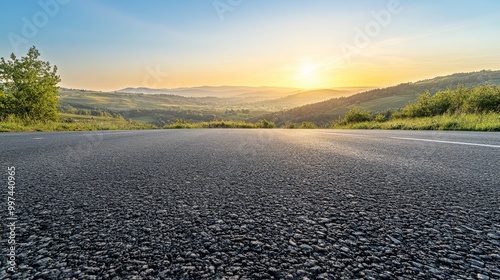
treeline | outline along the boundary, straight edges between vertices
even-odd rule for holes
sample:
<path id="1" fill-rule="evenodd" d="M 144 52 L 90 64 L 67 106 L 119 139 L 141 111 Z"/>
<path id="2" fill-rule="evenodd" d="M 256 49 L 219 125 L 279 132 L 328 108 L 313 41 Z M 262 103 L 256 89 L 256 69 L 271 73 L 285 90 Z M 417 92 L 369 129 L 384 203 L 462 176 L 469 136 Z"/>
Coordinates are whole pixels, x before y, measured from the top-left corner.
<path id="1" fill-rule="evenodd" d="M 432 96 L 429 91 L 418 96 L 416 103 L 407 106 L 392 116 L 395 118 L 407 118 L 430 117 L 445 114 L 461 114 L 496 113 L 500 113 L 500 87 L 495 85 L 485 85 L 469 88 L 462 86 L 458 86 L 455 90 L 447 89 L 449 90 L 439 92 Z"/>
<path id="2" fill-rule="evenodd" d="M 274 123 L 266 120 L 262 120 L 255 123 L 251 123 L 243 121 L 231 121 L 217 120 L 206 122 L 189 122 L 179 119 L 174 122 L 163 126 L 163 128 L 168 129 L 184 129 L 189 128 L 187 129 L 198 128 L 247 128 L 245 129 L 252 128 L 264 128 L 268 129 L 277 127 Z"/>
<path id="3" fill-rule="evenodd" d="M 428 91 L 419 95 L 415 103 L 409 105 L 395 112 L 390 112 L 383 114 L 376 114 L 355 108 L 346 113 L 344 117 L 335 124 L 340 125 L 345 125 L 370 121 L 381 122 L 390 120 L 422 118 L 446 115 L 488 114 L 495 113 L 500 113 L 500 86 L 486 84 L 488 85 L 477 86 L 473 87 L 459 86 L 454 90 L 450 89 L 438 92 L 433 95 Z"/>
<path id="4" fill-rule="evenodd" d="M 76 108 L 68 104 L 60 104 L 58 107 L 59 112 L 64 113 L 80 115 L 87 116 L 99 116 L 117 118 L 123 118 L 122 114 L 117 113 L 104 109 L 99 109 L 95 108 L 91 109 L 87 108 Z"/>
<path id="5" fill-rule="evenodd" d="M 168 110 L 167 109 L 161 110 L 142 110 L 138 109 L 136 110 L 131 110 L 121 111 L 117 112 L 125 118 L 138 119 L 149 119 L 149 122 L 157 126 L 161 127 L 176 121 L 177 120 L 183 120 L 187 122 L 203 122 L 212 121 L 218 118 L 213 112 L 208 112 L 189 110 L 190 109 L 184 110 L 180 109 Z"/>

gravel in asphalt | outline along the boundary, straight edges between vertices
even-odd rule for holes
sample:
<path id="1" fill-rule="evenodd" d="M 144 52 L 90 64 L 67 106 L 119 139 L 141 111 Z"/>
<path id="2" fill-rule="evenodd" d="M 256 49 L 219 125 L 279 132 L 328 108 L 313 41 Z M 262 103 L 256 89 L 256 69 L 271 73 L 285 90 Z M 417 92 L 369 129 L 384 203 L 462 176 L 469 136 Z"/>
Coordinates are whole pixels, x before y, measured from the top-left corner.
<path id="1" fill-rule="evenodd" d="M 7 167 L 16 167 L 16 273 L 7 272 L 8 231 L 4 220 L 2 242 L 2 268 L 0 278 L 21 279 L 344 279 L 500 279 L 500 133 L 304 130 L 203 130 L 0 134 L 2 185 L 7 186 Z M 408 138 L 491 145 L 483 146 L 412 140 Z M 6 216 L 7 208 L 3 202 L 2 217 Z"/>

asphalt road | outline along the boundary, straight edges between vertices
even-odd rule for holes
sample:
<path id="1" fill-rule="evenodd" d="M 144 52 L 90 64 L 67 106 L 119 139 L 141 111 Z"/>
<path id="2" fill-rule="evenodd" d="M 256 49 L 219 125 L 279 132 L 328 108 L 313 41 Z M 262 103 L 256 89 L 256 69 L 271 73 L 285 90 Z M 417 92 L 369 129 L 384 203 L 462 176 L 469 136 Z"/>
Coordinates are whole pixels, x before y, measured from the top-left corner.
<path id="1" fill-rule="evenodd" d="M 7 271 L 8 238 L 11 231 L 7 225 L 9 215 L 5 201 L 0 212 L 3 220 L 1 278 L 24 279 L 170 279 L 223 279 L 336 279 L 340 278 L 391 279 L 500 279 L 500 133 L 396 131 L 300 130 L 214 130 L 176 130 L 55 133 L 18 133 L 0 134 L 2 200 L 7 201 L 8 167 L 15 166 L 15 274 Z"/>

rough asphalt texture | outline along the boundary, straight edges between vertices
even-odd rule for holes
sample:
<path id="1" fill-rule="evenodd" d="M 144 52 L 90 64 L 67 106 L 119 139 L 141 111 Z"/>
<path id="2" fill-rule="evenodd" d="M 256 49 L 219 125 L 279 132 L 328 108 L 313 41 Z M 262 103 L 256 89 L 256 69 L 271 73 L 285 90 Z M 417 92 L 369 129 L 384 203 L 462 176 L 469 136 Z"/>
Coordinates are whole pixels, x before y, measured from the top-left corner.
<path id="1" fill-rule="evenodd" d="M 0 135 L 2 197 L 6 198 L 7 166 L 16 166 L 17 263 L 15 275 L 5 271 L 7 229 L 3 224 L 1 278 L 28 279 L 355 279 L 500 279 L 500 148 L 417 141 L 392 138 L 402 137 L 500 145 L 500 133 L 300 130 L 219 130 L 200 130 L 4 134 Z M 2 203 L 2 218 L 6 212 L 6 203 Z"/>

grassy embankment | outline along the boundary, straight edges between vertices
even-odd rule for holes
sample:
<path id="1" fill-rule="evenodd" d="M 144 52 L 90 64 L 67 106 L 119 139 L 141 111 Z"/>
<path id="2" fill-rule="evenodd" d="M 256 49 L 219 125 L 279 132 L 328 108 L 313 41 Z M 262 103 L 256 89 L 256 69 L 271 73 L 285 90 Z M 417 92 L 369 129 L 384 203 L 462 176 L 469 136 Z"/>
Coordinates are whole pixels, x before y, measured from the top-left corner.
<path id="1" fill-rule="evenodd" d="M 85 131 L 108 130 L 127 130 L 150 129 L 156 128 L 154 125 L 127 120 L 109 117 L 87 116 L 67 114 L 61 114 L 61 121 L 37 122 L 24 121 L 14 117 L 9 117 L 0 122 L 0 132 L 24 132 L 47 131 Z"/>
<path id="2" fill-rule="evenodd" d="M 163 127 L 165 129 L 185 129 L 208 128 L 243 128 L 247 129 L 254 128 L 274 128 L 277 126 L 273 123 L 265 120 L 255 123 L 250 123 L 242 121 L 222 121 L 200 122 L 195 123 L 191 122 L 186 122 L 178 119 L 175 123 L 170 124 Z"/>
<path id="3" fill-rule="evenodd" d="M 342 124 L 337 124 L 333 126 L 333 128 L 344 129 L 377 129 L 392 130 L 396 129 L 407 130 L 452 130 L 475 131 L 500 131 L 500 114 L 491 113 L 487 114 L 475 114 L 453 115 L 443 115 L 431 117 L 427 117 L 406 119 L 392 119 L 384 122 L 370 121 L 356 123 Z"/>
<path id="4" fill-rule="evenodd" d="M 367 111 L 363 111 L 355 108 L 347 113 L 344 118 L 333 125 L 333 128 L 350 129 L 397 129 L 420 130 L 457 130 L 480 131 L 500 131 L 500 86 L 490 85 L 485 85 L 468 88 L 461 86 L 454 90 L 448 90 L 439 92 L 432 96 L 427 92 L 419 96 L 416 103 L 408 105 L 402 109 L 394 113 L 389 117 L 380 114 L 374 115 Z"/>
<path id="5" fill-rule="evenodd" d="M 14 117 L 10 117 L 0 123 L 0 132 L 24 132 L 47 131 L 85 131 L 108 130 L 130 130 L 153 129 L 159 128 L 151 124 L 109 117 L 89 116 L 70 114 L 61 114 L 61 121 L 57 122 L 32 122 L 20 120 Z M 276 128 L 275 124 L 264 120 L 256 123 L 249 123 L 242 121 L 230 121 L 192 122 L 187 122 L 179 120 L 174 123 L 164 126 L 163 129 L 185 129 L 208 128 L 243 128 L 247 129 L 254 128 Z"/>

